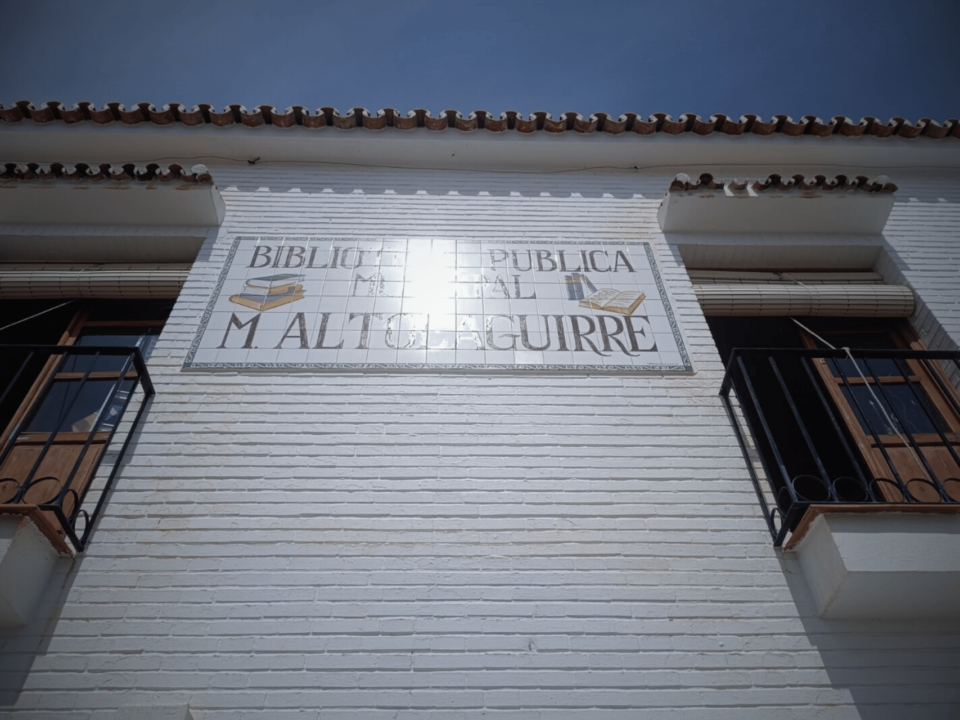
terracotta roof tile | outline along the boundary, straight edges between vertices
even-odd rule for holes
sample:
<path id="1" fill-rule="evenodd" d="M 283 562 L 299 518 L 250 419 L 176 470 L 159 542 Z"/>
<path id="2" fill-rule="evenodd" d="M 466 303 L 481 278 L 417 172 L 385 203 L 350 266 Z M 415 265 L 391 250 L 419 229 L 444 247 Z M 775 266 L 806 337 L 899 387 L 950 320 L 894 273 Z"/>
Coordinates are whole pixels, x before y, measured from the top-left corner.
<path id="1" fill-rule="evenodd" d="M 678 174 L 669 187 L 670 191 L 690 191 L 728 189 L 732 191 L 743 191 L 749 187 L 758 193 L 769 190 L 782 191 L 796 190 L 805 191 L 815 190 L 820 191 L 859 191 L 873 193 L 892 193 L 897 191 L 898 187 L 885 176 L 879 176 L 873 180 L 863 176 L 852 178 L 842 175 L 838 175 L 832 178 L 820 175 L 807 178 L 799 174 L 787 177 L 776 174 L 755 181 L 734 179 L 728 180 L 719 180 L 709 173 L 704 173 L 696 181 L 686 174 Z"/>
<path id="2" fill-rule="evenodd" d="M 200 104 L 191 108 L 175 103 L 158 108 L 148 103 L 140 103 L 128 108 L 119 103 L 108 103 L 99 109 L 92 103 L 84 102 L 68 107 L 59 102 L 50 102 L 37 106 L 27 101 L 20 101 L 9 107 L 0 106 L 0 120 L 11 124 L 30 120 L 41 125 L 52 122 L 138 125 L 148 123 L 160 126 L 178 123 L 185 126 L 213 125 L 219 127 L 235 125 L 321 128 L 330 127 L 346 130 L 360 127 L 370 130 L 426 128 L 435 131 L 454 129 L 464 132 L 483 130 L 490 132 L 513 131 L 526 134 L 541 132 L 620 135 L 631 133 L 646 135 L 661 133 L 672 135 L 691 134 L 703 136 L 717 133 L 725 135 L 843 136 L 960 138 L 960 122 L 955 118 L 940 123 L 925 117 L 914 123 L 897 116 L 887 122 L 868 116 L 857 122 L 839 115 L 826 121 L 809 114 L 796 121 L 785 115 L 777 115 L 767 121 L 756 115 L 748 114 L 736 119 L 720 114 L 704 118 L 694 114 L 684 114 L 676 118 L 658 112 L 646 118 L 634 113 L 612 116 L 605 113 L 596 113 L 585 117 L 575 112 L 565 112 L 554 118 L 550 113 L 538 111 L 526 117 L 515 111 L 507 111 L 497 116 L 481 109 L 464 116 L 455 110 L 446 110 L 435 116 L 423 108 L 403 113 L 391 107 L 373 111 L 362 108 L 352 108 L 343 113 L 332 107 L 322 107 L 314 111 L 301 106 L 292 106 L 281 111 L 269 105 L 261 105 L 250 110 L 235 104 L 218 111 L 210 105 Z"/>
<path id="3" fill-rule="evenodd" d="M 186 183 L 213 184 L 213 178 L 204 165 L 193 166 L 189 172 L 179 165 L 173 164 L 165 168 L 157 164 L 142 166 L 131 164 L 118 165 L 102 164 L 20 163 L 0 164 L 0 182 L 21 181 L 80 180 L 98 182 L 107 180 L 121 182 L 131 181 L 168 183 L 173 182 Z"/>

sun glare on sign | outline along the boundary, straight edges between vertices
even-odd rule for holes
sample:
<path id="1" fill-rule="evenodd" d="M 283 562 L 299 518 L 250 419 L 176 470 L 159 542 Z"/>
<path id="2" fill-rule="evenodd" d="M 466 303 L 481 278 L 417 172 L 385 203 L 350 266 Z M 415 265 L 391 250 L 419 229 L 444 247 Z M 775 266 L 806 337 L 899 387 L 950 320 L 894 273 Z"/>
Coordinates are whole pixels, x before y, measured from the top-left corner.
<path id="1" fill-rule="evenodd" d="M 403 313 L 452 314 L 456 312 L 455 302 L 456 294 L 456 255 L 452 252 L 442 252 L 446 249 L 440 241 L 435 241 L 428 247 L 419 247 L 412 241 L 408 250 L 404 286 Z"/>

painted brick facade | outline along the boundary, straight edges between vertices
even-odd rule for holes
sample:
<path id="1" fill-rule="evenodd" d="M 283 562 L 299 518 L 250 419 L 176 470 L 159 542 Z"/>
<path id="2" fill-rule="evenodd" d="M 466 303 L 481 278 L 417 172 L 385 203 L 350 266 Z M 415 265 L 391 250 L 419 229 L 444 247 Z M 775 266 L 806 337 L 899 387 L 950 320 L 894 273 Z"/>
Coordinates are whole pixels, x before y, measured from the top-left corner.
<path id="1" fill-rule="evenodd" d="M 158 392 L 87 553 L 49 591 L 60 599 L 52 618 L 6 638 L 2 653 L 30 671 L 4 717 L 112 720 L 123 706 L 187 706 L 201 720 L 475 720 L 718 720 L 954 718 L 960 701 L 960 625 L 827 621 L 816 618 L 794 562 L 772 548 L 744 462 L 718 396 L 723 367 L 676 248 L 661 233 L 655 213 L 672 176 L 606 171 L 555 174 L 433 171 L 286 165 L 209 165 L 228 207 L 226 221 L 207 241 L 149 363 Z M 271 235 L 636 240 L 652 242 L 696 372 L 676 376 L 567 373 L 182 373 L 181 365 L 233 236 Z M 932 347 L 955 347 L 960 335 L 960 183 L 905 176 L 883 239 L 885 275 L 901 274 L 921 298 L 915 323 Z"/>

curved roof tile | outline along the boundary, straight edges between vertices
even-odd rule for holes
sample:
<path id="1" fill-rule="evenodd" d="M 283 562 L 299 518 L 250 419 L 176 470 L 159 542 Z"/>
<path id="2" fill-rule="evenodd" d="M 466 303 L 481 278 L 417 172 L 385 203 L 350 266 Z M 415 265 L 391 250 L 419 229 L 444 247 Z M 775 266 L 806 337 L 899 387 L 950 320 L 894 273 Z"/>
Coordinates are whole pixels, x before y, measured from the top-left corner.
<path id="1" fill-rule="evenodd" d="M 940 122 L 924 117 L 914 123 L 896 116 L 887 122 L 868 116 L 858 122 L 838 115 L 827 121 L 807 114 L 797 121 L 786 115 L 775 115 L 769 122 L 754 114 L 743 115 L 738 119 L 717 113 L 705 119 L 695 114 L 684 114 L 675 119 L 665 113 L 656 113 L 646 118 L 633 112 L 615 116 L 600 112 L 585 117 L 577 112 L 565 112 L 556 117 L 546 112 L 533 112 L 527 117 L 515 111 L 505 111 L 498 116 L 479 109 L 466 116 L 455 110 L 445 110 L 435 116 L 425 109 L 416 109 L 403 113 L 391 107 L 373 111 L 360 107 L 341 112 L 334 107 L 322 107 L 312 112 L 303 106 L 292 106 L 281 111 L 269 105 L 261 105 L 249 110 L 235 103 L 218 112 L 212 105 L 202 104 L 189 108 L 177 103 L 157 107 L 149 103 L 139 103 L 129 108 L 119 103 L 108 103 L 99 109 L 91 102 L 81 102 L 69 107 L 55 101 L 36 106 L 28 101 L 20 101 L 9 107 L 0 106 L 0 120 L 11 124 L 28 120 L 41 124 L 53 122 L 139 125 L 145 123 L 161 126 L 178 123 L 185 126 L 211 125 L 221 127 L 235 125 L 292 127 L 353 129 L 359 127 L 370 130 L 424 128 L 435 131 L 445 130 L 534 133 L 538 132 L 619 135 L 629 134 L 648 135 L 660 133 L 671 135 L 691 134 L 701 136 L 717 133 L 730 136 L 748 135 L 827 136 L 858 137 L 862 136 L 915 138 L 920 136 L 937 139 L 948 137 L 960 138 L 960 121 L 955 118 Z"/>
<path id="2" fill-rule="evenodd" d="M 213 178 L 204 165 L 195 165 L 189 173 L 180 165 L 172 164 L 165 168 L 155 163 L 144 166 L 129 164 L 115 166 L 108 164 L 94 164 L 28 163 L 22 164 L 8 163 L 0 165 L 0 182 L 40 180 L 83 180 L 97 182 L 107 180 L 122 182 L 126 181 L 155 182 L 165 183 L 169 182 L 213 184 Z"/>

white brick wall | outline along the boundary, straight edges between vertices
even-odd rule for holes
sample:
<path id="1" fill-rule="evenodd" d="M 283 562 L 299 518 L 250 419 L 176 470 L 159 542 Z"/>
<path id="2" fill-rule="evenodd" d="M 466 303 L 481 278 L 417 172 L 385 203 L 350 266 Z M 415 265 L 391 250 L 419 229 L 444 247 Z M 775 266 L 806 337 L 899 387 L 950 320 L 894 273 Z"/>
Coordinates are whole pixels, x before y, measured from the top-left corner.
<path id="1" fill-rule="evenodd" d="M 890 259 L 913 287 L 921 300 L 913 320 L 929 347 L 939 349 L 955 349 L 960 338 L 960 293 L 957 288 L 960 277 L 960 186 L 955 182 L 928 180 L 924 182 L 910 181 L 902 183 L 898 196 L 899 201 L 894 208 L 884 234 L 892 249 Z"/>
<path id="2" fill-rule="evenodd" d="M 206 245 L 150 363 L 158 394 L 87 553 L 51 592 L 50 618 L 1 642 L 7 668 L 30 668 L 28 677 L 6 676 L 21 692 L 3 708 L 18 718 L 115 718 L 122 705 L 188 705 L 197 720 L 409 720 L 416 717 L 449 720 L 717 720 L 955 718 L 960 698 L 960 626 L 827 622 L 817 619 L 794 564 L 774 551 L 718 393 L 722 368 L 678 255 L 661 237 L 654 212 L 671 177 L 628 173 L 498 174 L 276 166 L 211 167 L 229 209 L 218 239 Z M 180 366 L 234 234 L 627 239 L 653 242 L 697 373 L 692 376 L 426 374 L 182 374 Z M 897 268 L 924 298 L 918 324 L 960 339 L 960 186 L 896 178 L 902 189 L 885 237 Z"/>

